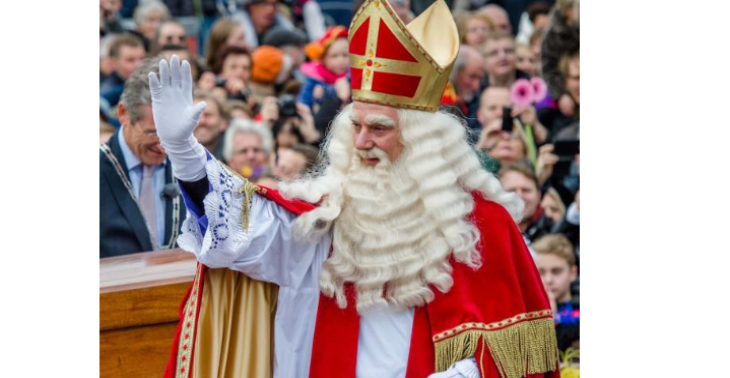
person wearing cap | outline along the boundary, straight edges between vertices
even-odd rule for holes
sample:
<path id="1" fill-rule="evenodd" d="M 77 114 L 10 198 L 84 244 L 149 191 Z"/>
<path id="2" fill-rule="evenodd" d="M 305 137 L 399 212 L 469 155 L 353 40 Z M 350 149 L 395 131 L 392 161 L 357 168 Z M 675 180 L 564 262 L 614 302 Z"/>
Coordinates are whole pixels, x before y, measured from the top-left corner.
<path id="1" fill-rule="evenodd" d="M 293 64 L 291 58 L 283 53 L 280 49 L 270 46 L 262 46 L 253 51 L 252 55 L 251 88 L 252 95 L 257 103 L 261 104 L 266 96 L 276 96 L 276 86 L 282 84 L 288 80 L 290 76 Z"/>
<path id="2" fill-rule="evenodd" d="M 181 319 L 166 376 L 269 376 L 280 378 L 331 377 L 365 378 L 520 377 L 559 377 L 557 348 L 550 304 L 537 270 L 515 222 L 521 220 L 523 205 L 517 194 L 505 192 L 495 176 L 483 169 L 475 151 L 468 145 L 464 124 L 455 116 L 438 108 L 459 47 L 458 33 L 446 2 L 439 0 L 407 25 L 402 23 L 387 0 L 366 0 L 353 18 L 348 37 L 353 104 L 346 106 L 332 123 L 322 158 L 311 174 L 279 186 L 280 192 L 256 185 L 228 171 L 194 140 L 190 118 L 203 110 L 188 100 L 191 83 L 188 65 L 176 59 L 161 64 L 160 78 L 150 74 L 155 119 L 163 145 L 173 162 L 189 212 L 180 239 L 181 248 L 194 254 L 200 263 L 193 285 L 181 306 Z M 252 281 L 276 285 L 276 294 L 266 291 L 247 293 Z M 253 334 L 247 331 L 251 324 L 258 324 Z"/>

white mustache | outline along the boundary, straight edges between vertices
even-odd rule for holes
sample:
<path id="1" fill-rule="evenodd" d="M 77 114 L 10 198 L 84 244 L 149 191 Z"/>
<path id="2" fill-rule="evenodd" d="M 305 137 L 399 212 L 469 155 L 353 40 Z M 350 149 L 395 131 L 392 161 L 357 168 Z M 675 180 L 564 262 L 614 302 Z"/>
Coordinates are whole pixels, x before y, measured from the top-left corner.
<path id="1" fill-rule="evenodd" d="M 386 153 L 382 150 L 376 147 L 371 148 L 373 149 L 367 150 L 357 150 L 357 154 L 364 159 L 366 159 L 377 158 L 381 160 L 388 159 L 388 157 Z"/>

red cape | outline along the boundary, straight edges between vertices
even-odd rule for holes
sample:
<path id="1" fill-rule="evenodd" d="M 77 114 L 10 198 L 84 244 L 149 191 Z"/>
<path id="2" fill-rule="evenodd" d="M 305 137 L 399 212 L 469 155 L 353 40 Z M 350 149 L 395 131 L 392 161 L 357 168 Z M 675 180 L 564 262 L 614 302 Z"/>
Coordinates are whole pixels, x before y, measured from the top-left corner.
<path id="1" fill-rule="evenodd" d="M 426 305 L 416 308 L 406 378 L 423 378 L 437 371 L 443 371 L 457 361 L 474 356 L 483 378 L 492 377 L 512 378 L 525 376 L 534 377 L 546 375 L 558 377 L 558 353 L 549 301 L 532 258 L 515 223 L 503 207 L 474 193 L 475 207 L 471 217 L 481 232 L 480 250 L 484 261 L 477 271 L 452 259 L 454 285 L 448 293 L 442 293 L 434 288 L 435 299 Z M 321 295 L 315 332 L 310 377 L 354 377 L 357 354 L 359 318 L 354 306 L 353 289 L 348 287 L 348 308 L 341 310 L 334 300 Z"/>
<path id="2" fill-rule="evenodd" d="M 452 260 L 454 285 L 448 293 L 441 293 L 434 287 L 435 299 L 426 305 L 416 308 L 406 378 L 424 378 L 437 371 L 443 371 L 456 361 L 474 356 L 483 378 L 494 377 L 508 378 L 549 376 L 558 378 L 558 354 L 549 302 L 533 260 L 514 221 L 503 207 L 474 193 L 475 208 L 471 216 L 481 233 L 480 249 L 483 259 L 481 267 L 475 270 Z M 359 324 L 359 318 L 354 306 L 352 287 L 348 291 L 350 305 L 344 310 L 339 308 L 333 299 L 320 295 L 310 371 L 310 377 L 355 377 Z M 175 338 L 172 354 L 164 377 L 187 376 L 191 366 L 177 366 L 181 355 L 190 361 L 196 333 L 196 322 L 206 267 L 200 264 L 198 273 L 181 306 L 181 320 Z M 275 190 L 265 190 L 261 194 L 297 215 L 313 209 L 313 205 L 297 200 L 285 200 Z"/>

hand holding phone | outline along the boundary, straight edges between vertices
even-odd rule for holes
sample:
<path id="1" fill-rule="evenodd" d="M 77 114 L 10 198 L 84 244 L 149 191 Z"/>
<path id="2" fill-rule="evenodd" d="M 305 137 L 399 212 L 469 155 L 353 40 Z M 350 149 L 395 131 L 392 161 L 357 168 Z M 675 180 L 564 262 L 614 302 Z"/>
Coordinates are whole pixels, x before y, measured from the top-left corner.
<path id="1" fill-rule="evenodd" d="M 507 132 L 511 134 L 513 130 L 514 126 L 514 119 L 512 116 L 512 109 L 509 107 L 504 107 L 503 109 L 502 120 L 502 130 Z"/>

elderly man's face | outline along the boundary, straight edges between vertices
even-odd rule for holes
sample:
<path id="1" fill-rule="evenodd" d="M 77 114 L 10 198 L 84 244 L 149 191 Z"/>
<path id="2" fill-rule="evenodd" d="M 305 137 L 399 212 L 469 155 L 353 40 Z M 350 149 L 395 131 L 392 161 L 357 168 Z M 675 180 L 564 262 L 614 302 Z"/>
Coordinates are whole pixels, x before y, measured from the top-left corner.
<path id="1" fill-rule="evenodd" d="M 485 73 L 484 62 L 482 58 L 476 55 L 469 57 L 463 69 L 457 74 L 456 81 L 456 86 L 458 90 L 458 95 L 466 102 L 471 102 L 474 96 L 478 95 L 482 77 Z"/>
<path id="2" fill-rule="evenodd" d="M 384 153 L 391 162 L 396 161 L 402 150 L 403 146 L 400 141 L 399 134 L 397 110 L 393 107 L 371 104 L 355 101 L 352 108 L 351 120 L 353 125 L 353 142 L 356 149 L 361 152 L 371 151 L 378 149 Z M 380 162 L 380 158 L 376 156 L 365 153 L 360 155 L 363 164 L 369 166 L 375 166 Z"/>
<path id="3" fill-rule="evenodd" d="M 233 136 L 233 155 L 228 165 L 236 172 L 241 173 L 244 167 L 249 167 L 251 168 L 265 165 L 268 159 L 268 155 L 265 151 L 261 137 L 257 134 L 245 132 L 240 132 Z"/>
<path id="4" fill-rule="evenodd" d="M 135 122 L 131 122 L 131 118 L 126 108 L 120 103 L 119 107 L 120 119 L 124 127 L 124 135 L 127 145 L 137 158 L 145 165 L 154 166 L 162 164 L 166 158 L 166 154 L 157 135 L 151 105 L 140 105 L 139 111 L 140 111 L 142 118 Z"/>

